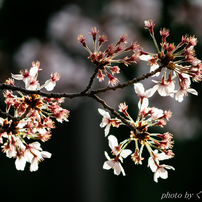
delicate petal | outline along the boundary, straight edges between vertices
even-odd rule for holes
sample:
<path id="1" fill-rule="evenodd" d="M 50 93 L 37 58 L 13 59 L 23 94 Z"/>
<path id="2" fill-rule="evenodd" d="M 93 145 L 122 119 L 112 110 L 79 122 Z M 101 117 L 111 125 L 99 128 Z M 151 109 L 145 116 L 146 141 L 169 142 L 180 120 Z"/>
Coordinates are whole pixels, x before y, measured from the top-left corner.
<path id="1" fill-rule="evenodd" d="M 105 118 L 110 118 L 110 117 L 109 113 L 104 110 L 99 108 L 98 110 L 101 115 Z"/>
<path id="2" fill-rule="evenodd" d="M 52 154 L 46 151 L 42 151 L 41 153 L 42 157 L 47 158 L 51 158 Z"/>
<path id="3" fill-rule="evenodd" d="M 34 67 L 32 67 L 29 72 L 29 74 L 33 77 L 35 77 L 38 72 L 38 67 L 36 66 Z"/>
<path id="4" fill-rule="evenodd" d="M 195 95 L 198 95 L 198 93 L 195 89 L 189 88 L 191 89 L 187 89 L 187 92 L 191 93 Z"/>
<path id="5" fill-rule="evenodd" d="M 167 90 L 167 86 L 163 85 L 159 85 L 158 89 L 158 93 L 162 96 L 167 96 L 169 92 Z"/>
<path id="6" fill-rule="evenodd" d="M 109 166 L 107 162 L 104 162 L 103 166 L 103 170 L 104 169 L 108 170 L 112 168 Z"/>
<path id="7" fill-rule="evenodd" d="M 149 104 L 149 102 L 148 98 L 143 98 L 142 102 L 141 104 L 141 99 L 138 103 L 138 107 L 140 110 L 141 112 L 142 110 L 147 108 Z"/>
<path id="8" fill-rule="evenodd" d="M 151 65 L 150 70 L 150 72 L 155 71 L 158 67 L 159 69 L 159 65 L 157 64 L 153 64 L 155 65 Z M 157 73 L 152 76 L 159 76 L 160 74 L 160 72 L 157 72 Z"/>
<path id="9" fill-rule="evenodd" d="M 125 158 L 131 154 L 133 152 L 129 149 L 124 149 L 121 153 L 121 157 Z"/>
<path id="10" fill-rule="evenodd" d="M 151 55 L 142 55 L 138 57 L 140 58 L 138 59 L 145 61 L 147 61 L 153 58 Z"/>
<path id="11" fill-rule="evenodd" d="M 11 77 L 17 80 L 22 80 L 23 78 L 22 74 L 12 74 L 11 72 Z"/>
<path id="12" fill-rule="evenodd" d="M 109 123 L 105 128 L 104 132 L 105 130 L 105 138 L 109 133 L 110 127 Z"/>
<path id="13" fill-rule="evenodd" d="M 109 160 L 110 160 L 110 158 L 107 152 L 105 151 L 104 153 L 106 158 Z"/>
<path id="14" fill-rule="evenodd" d="M 168 177 L 168 172 L 164 169 L 166 168 L 167 169 L 171 169 L 175 170 L 174 167 L 163 164 L 164 165 L 160 165 L 157 169 L 154 174 L 154 181 L 157 182 L 158 182 L 158 178 L 161 177 L 163 179 L 167 179 Z"/>
<path id="15" fill-rule="evenodd" d="M 38 170 L 38 161 L 37 157 L 34 157 L 32 160 L 30 167 L 30 171 L 32 172 Z"/>
<path id="16" fill-rule="evenodd" d="M 149 166 L 153 173 L 154 172 L 155 172 L 157 168 L 157 167 L 152 157 L 149 157 L 148 162 L 148 168 Z"/>
<path id="17" fill-rule="evenodd" d="M 138 96 L 140 96 L 140 97 L 144 95 L 145 90 L 143 84 L 139 83 L 135 83 L 134 85 L 134 89 Z"/>
<path id="18" fill-rule="evenodd" d="M 114 150 L 114 147 L 118 146 L 118 141 L 116 137 L 112 135 L 111 134 L 108 138 L 109 142 L 109 148 L 110 146 L 111 150 Z"/>
<path id="19" fill-rule="evenodd" d="M 46 81 L 44 85 L 44 87 L 45 87 L 47 91 L 49 91 L 53 90 L 56 84 L 56 83 L 51 80 L 53 79 L 50 79 Z"/>
<path id="20" fill-rule="evenodd" d="M 148 98 L 153 96 L 153 95 L 156 91 L 156 89 L 155 88 L 151 88 L 145 91 L 145 97 L 147 97 Z"/>
<path id="21" fill-rule="evenodd" d="M 38 142 L 34 142 L 28 145 L 32 147 L 33 147 L 38 150 L 42 150 L 41 146 L 40 148 L 40 143 Z"/>
<path id="22" fill-rule="evenodd" d="M 40 84 L 38 83 L 37 83 L 33 85 L 32 86 L 29 82 L 26 86 L 26 89 L 29 90 L 38 90 L 40 88 Z"/>
<path id="23" fill-rule="evenodd" d="M 123 169 L 120 163 L 116 162 L 114 164 L 114 174 L 119 175 Z M 125 173 L 124 171 L 123 176 Z"/>
<path id="24" fill-rule="evenodd" d="M 104 115 L 104 114 L 108 113 L 104 110 L 99 108 L 98 107 L 98 111 L 103 117 Z"/>
<path id="25" fill-rule="evenodd" d="M 16 169 L 18 170 L 22 170 L 23 171 L 25 167 L 26 163 L 26 161 L 25 157 L 21 156 L 19 157 L 18 155 L 15 162 Z"/>
<path id="26" fill-rule="evenodd" d="M 184 97 L 184 93 L 183 90 L 178 90 L 180 91 L 177 91 L 175 98 L 177 101 L 182 102 Z"/>
<path id="27" fill-rule="evenodd" d="M 106 163 L 109 167 L 114 168 L 115 165 L 115 161 L 111 160 L 107 161 L 106 162 Z"/>

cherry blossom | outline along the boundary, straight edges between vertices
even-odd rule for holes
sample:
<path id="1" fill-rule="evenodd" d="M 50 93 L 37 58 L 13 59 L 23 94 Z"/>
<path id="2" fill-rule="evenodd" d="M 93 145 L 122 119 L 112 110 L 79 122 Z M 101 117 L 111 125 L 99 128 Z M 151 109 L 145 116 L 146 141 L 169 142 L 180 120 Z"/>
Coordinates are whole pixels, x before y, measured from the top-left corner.
<path id="1" fill-rule="evenodd" d="M 106 126 L 105 131 L 105 135 L 106 137 L 109 133 L 110 128 L 111 124 L 111 118 L 109 114 L 109 113 L 102 109 L 98 109 L 99 113 L 103 116 L 102 123 L 101 121 L 100 127 L 105 127 Z"/>
<path id="2" fill-rule="evenodd" d="M 56 81 L 58 81 L 60 77 L 59 73 L 55 72 L 57 73 L 51 74 L 51 78 L 45 82 L 46 83 L 42 86 L 45 87 L 47 91 L 49 91 L 53 90 L 56 84 Z"/>
<path id="3" fill-rule="evenodd" d="M 28 71 L 29 70 L 21 71 L 20 74 L 11 74 L 12 78 L 16 79 L 17 80 L 23 80 L 25 82 L 25 86 L 29 85 L 30 81 L 31 83 L 33 79 L 37 76 L 39 69 L 40 63 L 38 62 L 34 63 L 33 61 L 31 69 Z"/>
<path id="4" fill-rule="evenodd" d="M 117 157 L 114 159 L 110 159 L 110 158 L 107 152 L 105 150 L 105 155 L 108 160 L 109 161 L 105 161 L 103 165 L 103 169 L 104 169 L 108 170 L 112 168 L 113 170 L 114 168 L 114 174 L 117 175 L 119 175 L 122 171 L 123 176 L 124 176 L 126 175 L 124 170 L 120 163 L 121 162 L 119 162 Z"/>
<path id="5" fill-rule="evenodd" d="M 109 133 L 109 132 L 111 125 L 114 127 L 119 127 L 119 125 L 121 122 L 117 119 L 111 119 L 110 115 L 109 114 L 109 113 L 102 109 L 98 109 L 98 112 L 103 116 L 102 121 L 100 124 L 101 129 L 102 128 L 105 127 L 105 135 L 106 137 Z"/>
<path id="6" fill-rule="evenodd" d="M 110 147 L 112 151 L 111 152 L 112 154 L 117 156 L 119 154 L 120 157 L 118 158 L 122 161 L 123 161 L 122 158 L 122 157 L 125 158 L 131 154 L 133 152 L 129 149 L 123 149 L 122 151 L 121 146 L 121 144 L 118 144 L 118 141 L 116 137 L 112 135 L 108 136 L 109 143 L 109 147 Z"/>
<path id="7" fill-rule="evenodd" d="M 108 45 L 106 50 L 102 51 L 101 50 L 101 46 L 107 41 L 107 37 L 105 34 L 97 36 L 99 32 L 96 27 L 93 27 L 89 33 L 88 34 L 92 36 L 93 40 L 94 49 L 91 51 L 88 47 L 85 41 L 87 37 L 84 37 L 81 33 L 78 37 L 78 42 L 82 44 L 84 48 L 88 51 L 89 55 L 88 59 L 92 59 L 91 60 L 98 68 L 97 77 L 99 81 L 100 82 L 104 81 L 104 77 L 107 76 L 109 80 L 107 85 L 116 86 L 119 82 L 119 80 L 113 75 L 120 73 L 120 68 L 117 66 L 112 66 L 112 63 L 122 63 L 126 65 L 127 67 L 129 64 L 136 63 L 139 59 L 139 45 L 137 42 L 131 43 L 132 44 L 128 47 L 124 46 L 127 42 L 127 35 L 122 35 L 119 40 L 115 45 L 111 44 Z M 122 54 L 127 52 L 130 51 L 133 53 L 131 57 L 126 56 L 125 58 L 121 59 L 114 59 L 116 58 Z"/>
<path id="8" fill-rule="evenodd" d="M 163 179 L 167 179 L 168 178 L 168 174 L 167 170 L 164 170 L 166 169 L 164 168 L 169 169 L 175 170 L 175 168 L 171 166 L 163 164 L 164 165 L 159 165 L 154 173 L 154 181 L 157 182 L 158 182 L 158 178 L 161 177 Z"/>
<path id="9" fill-rule="evenodd" d="M 135 83 L 134 85 L 134 89 L 137 94 L 140 98 L 140 101 L 138 103 L 138 107 L 140 110 L 144 108 L 147 108 L 149 104 L 149 102 L 148 98 L 153 96 L 154 92 L 155 94 L 155 89 L 153 88 L 149 89 L 145 91 L 143 84 L 139 83 Z"/>
<path id="10" fill-rule="evenodd" d="M 195 55 L 194 47 L 197 45 L 197 39 L 193 36 L 188 37 L 187 35 L 183 36 L 181 42 L 176 46 L 172 43 L 167 43 L 167 38 L 170 34 L 169 30 L 165 28 L 160 30 L 160 34 L 162 38 L 162 42 L 159 47 L 155 38 L 153 29 L 154 27 L 154 20 L 146 20 L 145 23 L 145 28 L 148 29 L 153 40 L 155 46 L 157 50 L 157 53 L 150 53 L 146 52 L 141 49 L 139 59 L 142 60 L 147 61 L 150 66 L 150 71 L 153 71 L 159 68 L 163 69 L 162 77 L 161 81 L 153 81 L 158 84 L 154 85 L 154 90 L 157 90 L 161 96 L 171 96 L 173 99 L 175 92 L 176 94 L 175 100 L 182 102 L 183 98 L 187 95 L 187 91 L 197 96 L 196 90 L 190 88 L 191 83 L 190 78 L 191 77 L 193 82 L 197 82 L 201 80 L 202 76 L 202 65 L 201 61 Z M 175 82 L 174 78 L 177 78 L 177 82 L 179 83 L 180 88 L 177 92 L 175 89 Z M 160 76 L 160 71 L 155 74 L 155 76 Z M 188 65 L 184 65 L 185 61 Z"/>
<path id="11" fill-rule="evenodd" d="M 171 158 L 171 157 L 165 154 L 164 152 L 158 153 L 158 150 L 154 150 L 151 157 L 148 158 L 148 168 L 149 166 L 153 173 L 154 172 L 157 170 L 157 166 L 159 163 L 159 161 L 164 160 Z"/>

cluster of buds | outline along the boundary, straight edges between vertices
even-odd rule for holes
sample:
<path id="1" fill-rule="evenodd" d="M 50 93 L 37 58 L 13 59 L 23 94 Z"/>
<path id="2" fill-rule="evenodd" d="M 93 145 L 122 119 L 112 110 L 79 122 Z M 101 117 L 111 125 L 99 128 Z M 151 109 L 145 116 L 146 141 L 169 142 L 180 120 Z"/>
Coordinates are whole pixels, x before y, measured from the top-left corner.
<path id="1" fill-rule="evenodd" d="M 125 158 L 130 155 L 135 164 L 142 164 L 143 157 L 142 156 L 143 149 L 145 146 L 150 155 L 148 161 L 148 165 L 154 173 L 154 181 L 157 182 L 159 177 L 165 179 L 169 176 L 165 168 L 174 170 L 175 169 L 171 166 L 166 165 L 161 163 L 158 161 L 172 158 L 174 155 L 171 149 L 173 144 L 172 138 L 172 134 L 168 132 L 163 134 L 155 133 L 149 133 L 148 131 L 149 127 L 158 126 L 163 127 L 172 115 L 171 111 L 165 111 L 158 109 L 154 107 L 151 108 L 147 105 L 149 104 L 148 97 L 152 95 L 154 90 L 152 89 L 145 91 L 143 85 L 139 83 L 133 85 L 136 93 L 141 91 L 140 102 L 138 103 L 139 111 L 138 115 L 135 121 L 131 118 L 128 112 L 128 106 L 124 103 L 119 104 L 119 111 L 124 114 L 128 123 L 134 126 L 135 130 L 132 130 L 130 134 L 128 139 L 126 139 L 119 144 L 115 136 L 109 135 L 108 139 L 109 141 L 109 145 L 112 151 L 110 152 L 116 157 L 111 159 L 105 151 L 105 155 L 108 160 L 104 163 L 103 168 L 106 169 L 114 168 L 114 174 L 118 175 L 122 172 L 124 176 L 125 174 L 124 170 L 120 163 L 123 162 L 123 158 Z M 101 127 L 106 126 L 105 135 L 108 135 L 110 126 L 114 126 L 125 125 L 121 120 L 117 119 L 111 119 L 108 113 L 103 110 L 99 109 L 100 114 L 103 116 Z M 133 140 L 135 143 L 135 151 L 133 152 L 129 149 L 125 149 Z"/>
<path id="2" fill-rule="evenodd" d="M 38 141 L 30 143 L 26 143 L 25 138 L 35 140 L 40 140 L 43 142 L 47 141 L 51 136 L 51 130 L 55 127 L 53 119 L 54 118 L 59 122 L 68 121 L 69 111 L 61 107 L 61 103 L 65 100 L 62 98 L 49 98 L 41 96 L 37 94 L 24 95 L 23 93 L 18 91 L 16 96 L 12 91 L 6 90 L 4 94 L 6 106 L 6 113 L 12 113 L 15 115 L 3 118 L 0 118 L 0 143 L 3 144 L 2 149 L 4 153 L 5 151 L 7 157 L 12 158 L 16 158 L 15 164 L 17 170 L 24 170 L 27 161 L 30 163 L 30 171 L 36 171 L 38 168 L 38 164 L 44 157 L 49 158 L 51 157 L 51 153 L 42 150 Z M 12 79 L 8 79 L 5 83 L 10 85 L 15 86 L 14 79 L 23 80 L 25 84 L 25 88 L 29 90 L 38 90 L 44 87 L 48 90 L 52 90 L 56 84 L 56 82 L 59 78 L 59 75 L 56 73 L 52 75 L 50 79 L 46 81 L 44 85 L 40 86 L 39 81 L 38 83 L 37 78 L 39 67 L 39 62 L 33 63 L 30 70 L 21 71 L 20 74 L 12 75 Z"/>
<path id="3" fill-rule="evenodd" d="M 196 95 L 199 93 L 194 89 L 190 88 L 191 82 L 190 78 L 192 78 L 192 81 L 197 82 L 201 80 L 202 76 L 202 62 L 195 56 L 195 52 L 194 48 L 197 44 L 197 39 L 193 36 L 182 36 L 182 40 L 179 44 L 175 46 L 174 43 L 168 43 L 166 39 L 170 33 L 168 29 L 164 28 L 160 30 L 160 34 L 162 38 L 162 42 L 160 44 L 160 49 L 157 43 L 154 34 L 154 20 L 146 20 L 145 23 L 145 29 L 148 29 L 152 38 L 157 49 L 157 53 L 152 54 L 141 50 L 139 59 L 147 61 L 150 66 L 152 71 L 160 67 L 164 68 L 164 73 L 163 71 L 162 77 L 160 81 L 153 81 L 157 83 L 154 87 L 158 92 L 161 96 L 169 96 L 174 97 L 175 93 L 175 99 L 181 102 L 184 98 L 189 93 Z M 174 78 L 178 77 L 179 89 L 175 91 L 175 83 Z M 154 75 L 159 77 L 160 72 L 159 72 Z"/>
<path id="4" fill-rule="evenodd" d="M 137 42 L 131 43 L 132 44 L 128 47 L 124 47 L 127 42 L 127 35 L 120 36 L 120 38 L 118 42 L 114 45 L 112 44 L 108 45 L 107 49 L 104 52 L 100 51 L 100 49 L 103 43 L 107 41 L 107 36 L 104 34 L 98 37 L 98 39 L 97 40 L 97 35 L 99 31 L 94 27 L 89 34 L 92 35 L 94 47 L 94 50 L 92 51 L 89 49 L 85 41 L 86 39 L 87 38 L 80 34 L 78 37 L 78 41 L 83 45 L 85 49 L 89 52 L 90 56 L 88 58 L 97 66 L 98 70 L 97 77 L 99 79 L 99 83 L 103 81 L 105 76 L 107 76 L 109 80 L 109 84 L 113 86 L 115 86 L 119 81 L 115 76 L 114 78 L 114 74 L 118 74 L 120 72 L 120 68 L 117 66 L 113 66 L 110 64 L 115 63 L 124 63 L 126 66 L 132 63 L 136 63 L 138 59 L 139 55 L 140 48 Z M 132 51 L 133 53 L 131 57 L 126 56 L 125 58 L 121 59 L 114 59 L 121 54 L 128 52 L 128 51 Z"/>

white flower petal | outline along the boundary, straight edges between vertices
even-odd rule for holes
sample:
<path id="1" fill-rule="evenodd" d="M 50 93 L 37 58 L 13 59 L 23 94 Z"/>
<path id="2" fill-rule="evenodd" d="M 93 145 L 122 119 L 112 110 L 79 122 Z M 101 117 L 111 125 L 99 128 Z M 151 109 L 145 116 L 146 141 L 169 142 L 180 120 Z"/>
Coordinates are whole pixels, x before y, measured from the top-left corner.
<path id="1" fill-rule="evenodd" d="M 104 162 L 103 166 L 103 170 L 104 169 L 108 170 L 112 168 L 106 163 L 108 162 Z"/>
<path id="2" fill-rule="evenodd" d="M 110 161 L 106 161 L 106 163 L 109 167 L 114 168 L 115 164 L 116 163 L 112 160 L 108 160 Z"/>
<path id="3" fill-rule="evenodd" d="M 140 110 L 142 110 L 148 107 L 149 103 L 149 102 L 148 98 L 143 98 L 141 108 Z"/>
<path id="4" fill-rule="evenodd" d="M 114 147 L 118 146 L 118 141 L 116 137 L 112 135 L 111 134 L 108 138 L 109 142 L 109 148 L 110 146 L 111 150 L 114 150 Z"/>
<path id="5" fill-rule="evenodd" d="M 184 97 L 184 93 L 183 90 L 178 90 L 176 93 L 175 99 L 180 102 L 182 102 Z"/>
<path id="6" fill-rule="evenodd" d="M 26 159 L 22 156 L 19 157 L 18 155 L 15 162 L 16 169 L 19 170 L 24 170 L 26 163 Z"/>
<path id="7" fill-rule="evenodd" d="M 42 157 L 47 158 L 51 158 L 52 154 L 46 151 L 42 151 L 41 153 Z"/>
<path id="8" fill-rule="evenodd" d="M 110 127 L 109 123 L 105 128 L 104 133 L 105 131 L 105 138 L 109 133 Z"/>
<path id="9" fill-rule="evenodd" d="M 159 177 L 161 177 L 163 179 L 167 179 L 168 177 L 168 172 L 163 168 L 159 168 L 157 172 L 158 172 Z"/>
<path id="10" fill-rule="evenodd" d="M 140 60 L 147 61 L 153 58 L 152 57 L 151 55 L 141 55 L 139 58 Z"/>
<path id="11" fill-rule="evenodd" d="M 150 67 L 150 72 L 151 72 L 157 69 L 158 67 L 159 69 L 159 65 L 157 64 L 155 64 Z M 160 72 L 157 72 L 157 73 L 152 76 L 159 76 L 160 74 Z"/>
<path id="12" fill-rule="evenodd" d="M 43 86 L 45 87 L 47 91 L 49 91 L 53 90 L 56 84 L 57 83 L 53 82 L 50 78 L 49 80 L 47 80 Z"/>
<path id="13" fill-rule="evenodd" d="M 198 95 L 198 93 L 195 89 L 189 88 L 191 89 L 187 89 L 187 92 L 191 93 L 195 95 Z"/>
<path id="14" fill-rule="evenodd" d="M 34 157 L 32 160 L 30 167 L 30 170 L 31 172 L 39 170 L 38 169 L 38 161 L 37 157 Z"/>
<path id="15" fill-rule="evenodd" d="M 129 156 L 132 152 L 130 149 L 124 149 L 121 153 L 121 157 L 125 158 Z"/>
<path id="16" fill-rule="evenodd" d="M 119 175 L 121 173 L 122 169 L 122 167 L 120 163 L 116 162 L 114 164 L 114 174 Z"/>
<path id="17" fill-rule="evenodd" d="M 110 160 L 110 158 L 107 152 L 105 151 L 104 153 L 106 158 L 109 160 Z"/>
<path id="18" fill-rule="evenodd" d="M 155 172 L 157 168 L 157 167 L 152 157 L 149 157 L 148 162 L 148 168 L 149 166 L 153 173 L 154 172 Z"/>
<path id="19" fill-rule="evenodd" d="M 137 95 L 141 97 L 141 96 L 145 96 L 144 95 L 145 90 L 143 84 L 139 83 L 135 83 L 134 85 L 134 89 L 137 94 Z"/>
<path id="20" fill-rule="evenodd" d="M 148 98 L 153 96 L 153 95 L 156 91 L 157 90 L 153 87 L 154 88 L 151 88 L 145 91 L 145 96 Z"/>
<path id="21" fill-rule="evenodd" d="M 38 67 L 36 66 L 34 67 L 32 67 L 29 72 L 29 76 L 30 75 L 33 77 L 35 77 L 38 72 Z"/>
<path id="22" fill-rule="evenodd" d="M 103 116 L 106 117 L 110 117 L 109 113 L 102 109 L 98 108 L 98 112 Z"/>
<path id="23" fill-rule="evenodd" d="M 11 72 L 11 77 L 17 80 L 22 80 L 23 78 L 24 77 L 20 74 L 12 74 Z"/>

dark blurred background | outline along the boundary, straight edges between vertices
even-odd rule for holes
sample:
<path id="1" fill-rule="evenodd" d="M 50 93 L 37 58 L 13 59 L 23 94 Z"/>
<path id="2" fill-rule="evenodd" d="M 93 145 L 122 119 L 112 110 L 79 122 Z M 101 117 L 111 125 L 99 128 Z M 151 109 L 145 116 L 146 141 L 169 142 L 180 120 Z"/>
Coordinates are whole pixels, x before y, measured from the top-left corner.
<path id="1" fill-rule="evenodd" d="M 164 163 L 175 167 L 175 171 L 168 171 L 169 178 L 165 180 L 159 179 L 158 183 L 153 182 L 153 174 L 147 166 L 148 155 L 145 149 L 143 165 L 134 165 L 130 158 L 125 159 L 123 166 L 127 176 L 115 176 L 111 170 L 107 171 L 102 169 L 105 160 L 104 151 L 110 152 L 108 141 L 104 136 L 104 130 L 99 127 L 102 117 L 98 113 L 96 108 L 103 107 L 90 98 L 78 98 L 71 100 L 66 99 L 63 107 L 70 110 L 69 123 L 57 124 L 49 141 L 41 144 L 43 149 L 52 153 L 52 158 L 44 160 L 39 166 L 39 171 L 30 173 L 28 163 L 24 171 L 17 171 L 13 159 L 9 159 L 1 152 L 1 182 L 0 189 L 1 193 L 0 202 L 23 201 L 100 202 L 130 202 L 149 201 L 154 202 L 161 201 L 162 194 L 178 194 L 178 201 L 186 201 L 185 193 L 194 194 L 190 201 L 198 201 L 196 194 L 202 190 L 201 157 L 202 130 L 201 126 L 202 114 L 201 104 L 202 100 L 200 84 L 195 83 L 191 86 L 198 91 L 199 96 L 189 95 L 181 104 L 170 98 L 162 98 L 158 94 L 150 99 L 150 105 L 166 110 L 171 109 L 173 116 L 164 129 L 153 129 L 162 133 L 168 131 L 174 134 L 174 149 L 175 157 Z M 108 35 L 109 44 L 117 42 L 120 35 L 127 33 L 130 41 L 138 41 L 144 49 L 154 52 L 155 48 L 147 30 L 144 29 L 144 20 L 155 19 L 155 33 L 157 40 L 160 40 L 159 29 L 165 27 L 169 29 L 171 33 L 168 39 L 169 42 L 179 43 L 183 34 L 194 35 L 199 39 L 196 49 L 197 58 L 202 58 L 202 0 L 196 0 L 84 0 L 34 0 L 0 0 L 0 83 L 4 82 L 12 73 L 16 74 L 22 69 L 31 68 L 31 62 L 39 60 L 43 70 L 39 76 L 39 80 L 42 85 L 49 78 L 50 74 L 57 71 L 61 74 L 61 78 L 53 92 L 79 92 L 87 85 L 95 67 L 87 58 L 88 54 L 77 41 L 78 34 L 82 33 L 87 39 L 88 46 L 92 48 L 92 41 L 88 33 L 92 27 L 96 27 L 100 30 L 100 34 L 104 33 Z M 110 105 L 117 109 L 118 104 L 125 101 L 129 106 L 129 111 L 132 117 L 136 117 L 138 100 L 132 86 L 126 89 L 100 95 Z M 118 75 L 118 80 L 125 81 L 141 75 L 149 70 L 146 62 L 139 62 L 138 64 L 127 67 L 121 66 L 122 74 Z M 121 141 L 128 137 L 130 131 L 122 126 L 118 129 L 112 129 L 109 133 L 114 135 Z M 143 82 L 146 89 L 152 86 L 151 79 Z M 96 83 L 94 88 L 108 85 L 106 79 L 102 84 Z M 1 95 L 1 109 L 5 109 L 4 101 Z M 168 198 L 163 200 L 174 201 Z M 21 81 L 15 84 L 21 85 Z"/>

